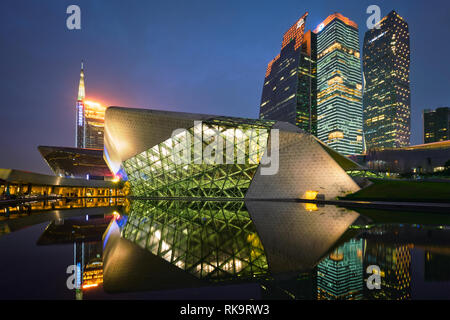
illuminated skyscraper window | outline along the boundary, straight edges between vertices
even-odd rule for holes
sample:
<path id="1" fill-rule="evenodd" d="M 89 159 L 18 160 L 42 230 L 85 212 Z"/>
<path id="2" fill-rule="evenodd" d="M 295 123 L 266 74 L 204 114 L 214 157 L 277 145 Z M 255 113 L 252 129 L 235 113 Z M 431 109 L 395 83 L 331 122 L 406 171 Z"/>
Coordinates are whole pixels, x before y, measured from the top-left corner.
<path id="1" fill-rule="evenodd" d="M 260 118 L 265 119 L 285 121 L 293 124 L 309 133 L 316 135 L 317 131 L 316 76 L 317 69 L 316 60 L 316 35 L 310 31 L 304 33 L 307 14 L 306 12 L 283 36 L 281 53 L 268 63 L 264 84 L 260 107 Z"/>
<path id="2" fill-rule="evenodd" d="M 362 85 L 358 28 L 357 24 L 340 14 L 335 13 L 322 22 L 314 31 L 317 35 L 317 112 L 318 138 L 335 150 L 345 155 L 358 154 L 362 152 L 363 135 L 362 130 Z"/>

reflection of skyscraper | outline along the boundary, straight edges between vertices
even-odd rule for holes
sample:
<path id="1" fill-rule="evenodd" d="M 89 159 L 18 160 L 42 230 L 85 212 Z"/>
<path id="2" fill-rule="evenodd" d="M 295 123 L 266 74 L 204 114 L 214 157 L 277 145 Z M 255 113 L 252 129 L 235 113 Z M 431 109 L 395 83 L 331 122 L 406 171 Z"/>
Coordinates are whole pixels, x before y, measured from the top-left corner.
<path id="1" fill-rule="evenodd" d="M 306 18 L 309 13 L 305 13 L 283 36 L 281 52 L 273 60 L 269 62 L 266 73 L 260 107 L 260 117 L 264 119 L 277 120 L 289 122 L 308 132 L 317 135 L 317 126 L 316 119 L 317 115 L 316 94 L 316 35 L 310 31 L 304 34 Z"/>
<path id="2" fill-rule="evenodd" d="M 104 120 L 106 108 L 98 103 L 86 100 L 85 89 L 85 84 L 84 65 L 82 61 L 81 67 L 80 78 L 77 102 L 76 133 L 76 148 L 103 149 L 104 129 Z"/>
<path id="3" fill-rule="evenodd" d="M 317 104 L 318 138 L 335 150 L 345 155 L 362 153 L 362 85 L 358 27 L 356 23 L 338 13 L 331 15 L 314 30 L 317 35 Z"/>
<path id="4" fill-rule="evenodd" d="M 329 256 L 320 262 L 317 268 L 317 298 L 320 300 L 357 300 L 363 298 L 363 262 L 362 258 L 363 254 L 363 240 L 352 239 L 332 252 Z"/>
<path id="5" fill-rule="evenodd" d="M 395 148 L 408 146 L 410 142 L 410 82 L 409 78 L 410 58 L 410 46 L 408 24 L 393 10 L 379 22 L 379 29 L 373 28 L 366 32 L 364 42 L 363 62 L 365 83 L 364 96 L 364 129 L 366 141 L 368 148 Z"/>
<path id="6" fill-rule="evenodd" d="M 450 268 L 450 255 L 441 254 L 435 253 L 429 251 L 425 251 L 425 273 L 424 275 L 425 281 L 430 282 L 450 281 L 450 275 L 448 271 Z"/>
<path id="7" fill-rule="evenodd" d="M 381 279 L 381 290 L 370 290 L 365 287 L 366 292 L 365 295 L 367 299 L 400 300 L 411 299 L 411 289 L 410 285 L 411 281 L 410 267 L 411 263 L 411 256 L 410 249 L 405 245 L 386 244 L 375 242 L 377 240 L 367 240 L 365 253 L 364 264 L 365 269 L 370 265 L 376 265 L 380 267 Z"/>
<path id="8" fill-rule="evenodd" d="M 103 266 L 102 255 L 103 251 L 102 236 L 114 215 L 85 216 L 86 217 L 69 219 L 63 219 L 54 221 L 49 224 L 37 242 L 38 245 L 49 245 L 73 243 L 73 263 L 76 267 L 74 280 L 76 299 L 83 299 L 83 291 L 90 288 L 97 287 L 103 283 Z"/>

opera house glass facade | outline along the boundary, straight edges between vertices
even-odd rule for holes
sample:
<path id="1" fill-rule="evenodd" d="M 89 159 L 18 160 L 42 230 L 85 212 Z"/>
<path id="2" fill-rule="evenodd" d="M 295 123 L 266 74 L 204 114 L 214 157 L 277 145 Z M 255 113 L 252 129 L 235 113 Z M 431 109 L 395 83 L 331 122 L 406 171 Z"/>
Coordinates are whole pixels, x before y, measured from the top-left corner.
<path id="1" fill-rule="evenodd" d="M 346 172 L 359 166 L 331 149 L 310 134 L 289 123 L 266 120 L 257 120 L 151 110 L 110 107 L 106 113 L 105 140 L 104 158 L 113 173 L 125 172 L 131 187 L 132 195 L 136 197 L 201 198 L 233 198 L 237 199 L 298 198 L 309 194 L 319 195 L 329 199 L 359 190 L 358 186 Z"/>
<path id="2" fill-rule="evenodd" d="M 136 196 L 175 197 L 181 195 L 195 197 L 214 197 L 243 198 L 258 167 L 259 162 L 266 147 L 271 123 L 259 121 L 255 123 L 238 122 L 227 119 L 215 119 L 202 122 L 188 129 L 187 133 L 193 137 L 197 136 L 202 137 L 201 148 L 196 148 L 196 139 L 189 139 L 187 147 L 191 155 L 192 164 L 177 164 L 173 155 L 179 145 L 186 142 L 186 136 L 182 134 L 166 140 L 143 152 L 127 160 L 123 164 Z M 241 163 L 222 164 L 218 163 L 213 165 L 206 163 L 202 160 L 203 152 L 208 146 L 206 141 L 213 139 L 217 133 L 227 145 L 231 141 L 233 155 L 242 155 Z"/>

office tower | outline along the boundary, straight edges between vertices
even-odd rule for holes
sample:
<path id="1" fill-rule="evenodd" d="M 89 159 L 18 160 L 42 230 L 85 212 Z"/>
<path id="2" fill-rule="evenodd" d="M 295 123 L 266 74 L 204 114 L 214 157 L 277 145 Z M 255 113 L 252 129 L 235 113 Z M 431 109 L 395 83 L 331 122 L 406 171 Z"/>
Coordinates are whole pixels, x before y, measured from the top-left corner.
<path id="1" fill-rule="evenodd" d="M 326 18 L 314 31 L 317 35 L 317 106 L 318 138 L 335 150 L 345 155 L 362 153 L 363 138 L 362 127 L 362 83 L 359 44 L 358 25 L 352 21 L 338 13 L 335 13 Z"/>
<path id="2" fill-rule="evenodd" d="M 367 238 L 366 243 L 364 261 L 364 270 L 370 265 L 375 265 L 380 268 L 381 284 L 381 290 L 369 290 L 365 285 L 365 298 L 371 300 L 407 300 L 411 299 L 411 250 L 407 245 L 392 243 L 383 243 L 373 239 Z M 380 228 L 373 231 L 375 236 L 386 233 L 387 229 Z"/>
<path id="3" fill-rule="evenodd" d="M 364 40 L 363 53 L 363 66 L 365 82 L 364 93 L 364 128 L 365 138 L 368 149 L 398 148 L 410 145 L 410 82 L 409 78 L 410 64 L 410 45 L 408 23 L 394 11 L 392 11 L 380 21 L 378 25 L 366 32 Z"/>
<path id="4" fill-rule="evenodd" d="M 450 140 L 450 136 L 449 132 L 450 128 L 450 107 L 445 107 L 441 108 L 437 108 L 436 110 L 423 110 L 424 132 L 424 143 L 429 143 Z"/>
<path id="5" fill-rule="evenodd" d="M 82 61 L 81 67 L 80 78 L 77 102 L 76 133 L 76 148 L 103 149 L 104 131 L 104 120 L 106 108 L 98 103 L 86 100 L 85 93 L 85 84 L 84 65 Z"/>
<path id="6" fill-rule="evenodd" d="M 358 300 L 363 298 L 363 287 L 364 283 L 363 274 L 363 252 L 364 244 L 362 239 L 352 239 L 335 250 L 326 258 L 319 263 L 317 267 L 317 296 L 318 300 Z"/>
<path id="7" fill-rule="evenodd" d="M 310 31 L 304 33 L 306 18 L 309 13 L 305 13 L 283 36 L 281 52 L 268 64 L 266 72 L 260 108 L 260 118 L 264 119 L 285 121 L 295 125 L 309 133 L 317 135 L 317 111 L 316 74 L 317 70 L 316 57 L 317 42 L 316 35 Z"/>

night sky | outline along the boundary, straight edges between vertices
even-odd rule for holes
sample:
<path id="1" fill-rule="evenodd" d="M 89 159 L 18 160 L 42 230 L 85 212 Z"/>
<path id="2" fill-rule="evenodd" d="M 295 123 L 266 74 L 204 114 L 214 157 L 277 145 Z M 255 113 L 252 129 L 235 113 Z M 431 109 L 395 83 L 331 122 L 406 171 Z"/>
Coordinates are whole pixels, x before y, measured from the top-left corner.
<path id="1" fill-rule="evenodd" d="M 216 0 L 166 1 L 144 0 L 2 0 L 0 15 L 0 88 L 1 92 L 0 153 L 0 168 L 11 168 L 44 173 L 51 173 L 37 149 L 37 145 L 75 146 L 75 108 L 81 59 L 85 61 L 87 99 L 112 105 L 257 118 L 265 71 L 268 62 L 279 53 L 283 34 L 305 11 L 309 12 L 306 28 L 313 29 L 331 13 L 340 12 L 359 24 L 361 44 L 366 28 L 366 8 L 373 4 L 379 5 L 383 16 L 395 9 L 409 24 L 411 40 L 412 144 L 422 143 L 422 109 L 450 106 L 450 66 L 449 62 L 450 2 L 446 0 L 393 0 L 389 1 L 333 0 L 310 1 Z M 66 7 L 75 3 L 81 7 L 81 30 L 67 30 L 66 25 Z"/>

